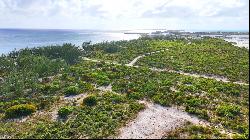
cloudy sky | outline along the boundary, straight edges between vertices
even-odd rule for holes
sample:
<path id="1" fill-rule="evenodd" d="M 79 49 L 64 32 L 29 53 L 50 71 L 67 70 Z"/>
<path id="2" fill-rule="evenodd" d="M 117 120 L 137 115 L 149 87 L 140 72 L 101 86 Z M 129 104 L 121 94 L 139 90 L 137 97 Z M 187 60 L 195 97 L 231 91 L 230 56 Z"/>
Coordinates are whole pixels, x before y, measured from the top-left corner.
<path id="1" fill-rule="evenodd" d="M 0 28 L 39 28 L 74 29 L 150 29 L 155 28 L 197 30 L 249 30 L 249 0 L 0 0 Z"/>

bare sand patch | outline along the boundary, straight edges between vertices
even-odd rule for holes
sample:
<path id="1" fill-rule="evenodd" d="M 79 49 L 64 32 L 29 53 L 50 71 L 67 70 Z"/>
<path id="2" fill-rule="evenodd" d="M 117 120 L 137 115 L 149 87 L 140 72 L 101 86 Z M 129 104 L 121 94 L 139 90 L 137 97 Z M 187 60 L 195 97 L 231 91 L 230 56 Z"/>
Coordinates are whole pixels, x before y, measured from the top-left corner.
<path id="1" fill-rule="evenodd" d="M 82 100 L 83 99 L 88 95 L 84 93 L 81 94 L 75 95 L 74 95 L 66 97 L 64 97 L 64 100 L 70 103 L 74 102 L 75 100 L 77 104 L 77 105 L 81 105 L 80 104 Z"/>
<path id="2" fill-rule="evenodd" d="M 110 84 L 107 86 L 101 86 L 96 89 L 100 89 L 99 90 L 104 92 L 108 91 L 112 92 L 112 85 Z"/>
<path id="3" fill-rule="evenodd" d="M 121 139 L 160 139 L 165 133 L 183 125 L 186 121 L 190 121 L 192 123 L 196 124 L 207 125 L 208 123 L 207 122 L 189 114 L 178 109 L 173 107 L 165 107 L 155 104 L 148 102 L 142 101 L 146 105 L 146 109 L 139 113 L 136 119 L 129 123 L 124 127 L 120 129 L 120 133 L 118 137 L 116 138 Z"/>

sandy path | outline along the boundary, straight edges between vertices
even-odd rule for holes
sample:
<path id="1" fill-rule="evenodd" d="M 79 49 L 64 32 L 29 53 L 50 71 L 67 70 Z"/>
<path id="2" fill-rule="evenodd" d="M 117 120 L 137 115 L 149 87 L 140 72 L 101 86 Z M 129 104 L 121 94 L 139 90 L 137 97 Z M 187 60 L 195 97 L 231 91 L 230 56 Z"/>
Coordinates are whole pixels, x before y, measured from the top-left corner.
<path id="1" fill-rule="evenodd" d="M 121 139 L 160 139 L 165 133 L 183 125 L 186 121 L 190 121 L 191 123 L 198 124 L 206 125 L 208 123 L 204 121 L 187 113 L 177 109 L 173 107 L 165 107 L 155 104 L 147 102 L 144 101 L 145 105 L 146 105 L 146 109 L 139 113 L 136 119 L 133 121 L 129 123 L 124 127 L 120 129 L 120 133 L 118 137 L 116 138 Z"/>
<path id="2" fill-rule="evenodd" d="M 149 68 L 150 70 L 155 71 L 161 72 L 165 71 L 169 72 L 176 73 L 183 75 L 199 78 L 202 78 L 213 79 L 217 81 L 223 82 L 227 83 L 230 82 L 232 82 L 227 79 L 227 78 L 216 76 L 211 76 L 199 74 L 193 73 L 188 73 L 180 71 L 169 70 L 165 69 L 151 68 Z M 236 81 L 237 82 L 233 82 L 231 83 L 242 85 L 250 85 L 247 83 Z M 99 61 L 94 59 L 84 58 L 83 60 L 95 62 L 101 62 Z M 134 67 L 138 68 L 140 66 L 135 66 L 130 64 L 131 62 L 128 64 L 125 65 L 127 66 Z M 113 63 L 112 64 L 121 65 L 123 64 Z M 110 62 L 106 62 L 104 63 L 110 64 L 112 63 Z M 136 59 L 138 62 L 139 57 L 138 59 Z M 133 64 L 135 63 L 137 62 L 133 62 Z"/>
<path id="3" fill-rule="evenodd" d="M 143 55 L 139 56 L 134 59 L 128 64 L 125 65 L 127 66 L 132 66 L 141 58 L 145 56 L 146 55 Z"/>
<path id="4" fill-rule="evenodd" d="M 214 80 L 227 83 L 230 82 L 232 82 L 227 79 L 228 78 L 218 76 L 214 75 L 216 76 L 211 76 L 202 74 L 192 73 L 187 73 L 182 71 L 178 71 L 163 69 L 153 68 L 149 68 L 150 70 L 155 71 L 161 72 L 164 71 L 175 73 L 177 73 L 183 75 L 199 78 L 201 78 L 214 79 Z M 146 56 L 149 55 L 156 53 L 165 52 L 163 51 L 167 51 L 170 49 L 162 49 L 164 50 L 153 51 L 155 52 L 146 53 L 135 58 L 129 63 L 124 65 L 132 67 L 134 67 L 138 68 L 140 66 L 135 66 L 134 64 L 141 58 Z M 83 60 L 95 62 L 100 62 L 99 60 L 91 59 L 84 57 L 83 56 Z M 233 82 L 231 83 L 242 85 L 250 85 L 247 83 L 236 81 L 237 82 Z M 121 65 L 121 64 L 109 62 L 105 61 L 105 63 L 112 64 Z M 103 89 L 102 87 L 101 89 Z"/>
<path id="5" fill-rule="evenodd" d="M 100 60 L 87 58 L 88 57 L 83 57 L 82 59 L 86 61 L 97 62 L 102 62 Z M 103 61 L 107 64 L 112 64 L 119 65 L 123 65 L 115 62 Z"/>
<path id="6" fill-rule="evenodd" d="M 129 66 L 134 66 L 135 63 L 141 58 L 146 56 L 147 55 L 151 55 L 151 54 L 163 52 L 168 50 L 170 49 L 164 49 L 160 50 L 152 52 L 146 53 L 142 55 L 138 56 L 131 61 L 130 63 L 124 65 Z M 100 60 L 92 59 L 85 57 L 83 57 L 83 60 L 95 62 L 102 62 Z M 113 63 L 111 64 L 121 65 L 121 64 L 109 62 L 107 61 L 104 62 L 109 64 Z"/>
<path id="7" fill-rule="evenodd" d="M 126 64 L 126 66 L 134 66 L 135 63 L 141 58 L 146 56 L 147 55 L 151 55 L 151 54 L 163 52 L 169 50 L 167 49 L 162 49 L 164 50 L 160 50 L 152 52 L 146 53 L 137 57 L 133 59 L 130 63 Z"/>
<path id="8" fill-rule="evenodd" d="M 153 68 L 149 68 L 153 71 L 156 71 L 161 72 L 165 71 L 169 72 L 176 73 L 183 75 L 188 76 L 199 78 L 213 79 L 217 81 L 223 82 L 227 83 L 230 82 L 232 82 L 227 79 L 228 78 L 217 76 L 212 76 L 201 74 L 191 73 L 187 73 L 182 71 L 178 71 L 163 69 Z M 231 83 L 242 85 L 249 85 L 249 84 L 242 82 L 233 82 Z"/>

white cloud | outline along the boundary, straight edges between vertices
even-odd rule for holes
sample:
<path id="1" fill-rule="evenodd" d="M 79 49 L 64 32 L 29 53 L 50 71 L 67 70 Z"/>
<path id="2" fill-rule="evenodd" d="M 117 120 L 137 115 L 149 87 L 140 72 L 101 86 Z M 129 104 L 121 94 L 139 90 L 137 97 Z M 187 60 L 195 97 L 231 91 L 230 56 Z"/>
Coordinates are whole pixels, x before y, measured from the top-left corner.
<path id="1" fill-rule="evenodd" d="M 142 28 L 160 28 L 162 27 L 171 28 L 214 29 L 220 28 L 225 29 L 248 29 L 249 21 L 249 4 L 248 0 L 0 0 L 0 28 L 12 27 L 31 28 L 80 28 L 84 29 L 88 28 L 109 29 Z"/>

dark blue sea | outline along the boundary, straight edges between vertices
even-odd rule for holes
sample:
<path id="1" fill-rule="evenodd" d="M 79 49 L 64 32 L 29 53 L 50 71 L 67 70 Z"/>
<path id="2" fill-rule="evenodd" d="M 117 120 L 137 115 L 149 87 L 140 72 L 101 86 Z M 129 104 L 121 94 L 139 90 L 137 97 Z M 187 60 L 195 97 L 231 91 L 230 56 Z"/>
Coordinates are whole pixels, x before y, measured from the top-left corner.
<path id="1" fill-rule="evenodd" d="M 6 54 L 9 52 L 14 50 L 14 49 L 18 50 L 27 47 L 39 47 L 49 45 L 53 45 L 58 44 L 60 45 L 64 43 L 70 43 L 74 44 L 80 47 L 82 43 L 86 41 L 92 41 L 92 43 L 96 43 L 104 41 L 121 40 L 126 40 L 135 39 L 139 37 L 139 35 L 135 34 L 124 34 L 124 31 L 112 31 L 90 30 L 70 30 L 50 29 L 0 29 L 0 54 Z"/>

